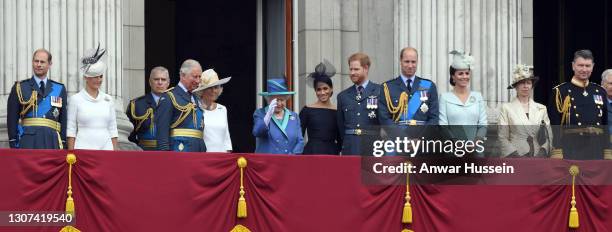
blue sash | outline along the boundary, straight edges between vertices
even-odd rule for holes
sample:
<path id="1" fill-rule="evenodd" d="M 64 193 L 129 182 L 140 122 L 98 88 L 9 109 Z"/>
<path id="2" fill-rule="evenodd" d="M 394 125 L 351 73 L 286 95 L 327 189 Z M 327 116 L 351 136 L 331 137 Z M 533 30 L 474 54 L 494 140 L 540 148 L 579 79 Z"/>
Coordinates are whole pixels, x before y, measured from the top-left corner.
<path id="1" fill-rule="evenodd" d="M 60 97 L 62 88 L 62 86 L 54 83 L 52 82 L 47 82 L 52 85 L 51 86 L 51 91 L 45 98 L 41 99 L 39 99 L 37 109 L 37 115 L 34 115 L 34 111 L 32 110 L 31 110 L 25 114 L 26 119 L 27 118 L 41 118 L 45 116 L 51 109 L 52 108 L 51 103 L 51 96 L 56 97 Z M 65 104 L 66 100 L 67 99 L 62 99 L 62 104 Z M 65 108 L 65 105 L 61 106 Z"/>
<path id="2" fill-rule="evenodd" d="M 418 89 L 417 90 L 413 96 L 409 99 L 408 106 L 408 110 L 407 115 L 405 114 L 401 116 L 400 120 L 403 121 L 408 120 L 412 120 L 416 113 L 420 108 L 422 102 L 421 101 L 422 94 L 424 91 L 427 92 L 431 86 L 432 82 L 425 80 L 420 80 L 419 85 L 414 87 Z"/>

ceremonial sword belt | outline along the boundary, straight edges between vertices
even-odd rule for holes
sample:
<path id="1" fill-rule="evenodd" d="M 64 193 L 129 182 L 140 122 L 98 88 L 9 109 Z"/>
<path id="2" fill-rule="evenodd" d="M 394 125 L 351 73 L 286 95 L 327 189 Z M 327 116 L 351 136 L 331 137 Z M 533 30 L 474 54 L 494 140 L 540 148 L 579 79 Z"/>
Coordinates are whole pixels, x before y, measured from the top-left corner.
<path id="1" fill-rule="evenodd" d="M 22 119 L 22 126 L 38 126 L 47 127 L 53 129 L 58 132 L 61 131 L 61 123 L 60 123 L 56 121 L 44 118 L 24 118 L 26 119 Z"/>
<path id="2" fill-rule="evenodd" d="M 564 129 L 563 132 L 567 134 L 581 134 L 579 135 L 588 134 L 592 134 L 599 135 L 604 133 L 604 130 L 601 128 L 591 127 L 588 127 L 584 128 L 580 128 Z"/>
<path id="3" fill-rule="evenodd" d="M 412 120 L 402 120 L 397 122 L 397 125 L 407 126 L 424 125 L 426 124 L 426 121 Z"/>
<path id="4" fill-rule="evenodd" d="M 24 118 L 26 119 L 22 119 L 22 126 L 36 126 L 47 127 L 52 129 L 56 131 L 57 136 L 58 140 L 58 145 L 60 149 L 63 149 L 63 144 L 61 138 L 60 131 L 61 133 L 61 123 L 60 123 L 56 121 L 44 118 Z"/>
<path id="5" fill-rule="evenodd" d="M 148 148 L 156 148 L 157 146 L 157 140 L 139 140 L 138 143 L 140 146 Z"/>
<path id="6" fill-rule="evenodd" d="M 173 137 L 187 137 L 203 139 L 203 132 L 199 130 L 193 129 L 172 129 L 170 136 Z"/>
<path id="7" fill-rule="evenodd" d="M 346 131 L 345 129 L 345 134 L 350 135 L 358 135 L 356 136 L 365 135 L 373 135 L 378 134 L 378 132 L 373 130 L 357 129 L 347 129 Z"/>

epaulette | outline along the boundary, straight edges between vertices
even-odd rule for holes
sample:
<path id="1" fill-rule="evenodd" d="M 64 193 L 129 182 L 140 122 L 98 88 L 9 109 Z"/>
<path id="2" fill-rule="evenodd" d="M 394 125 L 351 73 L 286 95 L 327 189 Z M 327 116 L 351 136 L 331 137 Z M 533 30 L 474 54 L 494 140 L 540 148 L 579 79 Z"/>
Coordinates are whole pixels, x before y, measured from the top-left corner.
<path id="1" fill-rule="evenodd" d="M 604 88 L 602 86 L 594 82 L 589 82 L 589 83 L 599 87 L 600 87 Z"/>
<path id="2" fill-rule="evenodd" d="M 564 82 L 552 88 L 555 89 L 559 87 L 568 83 L 569 82 Z"/>
<path id="3" fill-rule="evenodd" d="M 418 77 L 421 81 L 425 81 L 434 82 L 429 79 L 424 78 L 420 77 Z"/>
<path id="4" fill-rule="evenodd" d="M 138 97 L 132 100 L 134 100 L 134 101 L 143 99 L 147 96 L 145 95 L 143 95 Z"/>
<path id="5" fill-rule="evenodd" d="M 63 85 L 65 84 L 58 82 L 51 79 L 47 79 L 50 81 L 56 84 Z"/>
<path id="6" fill-rule="evenodd" d="M 165 93 L 169 92 L 175 88 L 176 87 L 173 87 L 169 88 L 163 92 Z"/>

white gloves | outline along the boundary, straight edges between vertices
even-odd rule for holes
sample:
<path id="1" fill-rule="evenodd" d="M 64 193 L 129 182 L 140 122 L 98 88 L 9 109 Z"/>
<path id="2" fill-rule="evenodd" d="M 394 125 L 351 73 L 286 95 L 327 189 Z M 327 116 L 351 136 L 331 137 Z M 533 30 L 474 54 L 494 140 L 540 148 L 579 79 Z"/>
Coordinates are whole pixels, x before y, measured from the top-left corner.
<path id="1" fill-rule="evenodd" d="M 270 121 L 274 113 L 274 111 L 277 105 L 277 100 L 275 97 L 269 104 L 268 109 L 265 116 L 264 117 L 264 122 L 266 126 L 269 126 Z"/>

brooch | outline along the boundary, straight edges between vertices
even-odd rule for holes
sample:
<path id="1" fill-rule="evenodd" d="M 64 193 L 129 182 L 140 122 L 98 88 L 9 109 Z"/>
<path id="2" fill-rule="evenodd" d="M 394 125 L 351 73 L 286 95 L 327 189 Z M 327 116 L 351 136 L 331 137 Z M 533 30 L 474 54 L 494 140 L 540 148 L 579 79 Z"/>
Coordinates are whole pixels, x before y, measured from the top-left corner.
<path id="1" fill-rule="evenodd" d="M 52 114 L 56 120 L 57 118 L 58 120 L 59 112 L 58 108 L 55 108 L 52 113 Z"/>
<path id="2" fill-rule="evenodd" d="M 370 111 L 368 114 L 368 116 L 371 120 L 372 119 L 376 118 L 376 113 L 374 111 Z"/>
<path id="3" fill-rule="evenodd" d="M 429 108 L 426 103 L 423 103 L 420 108 L 420 110 L 424 113 L 426 113 L 429 109 Z"/>

